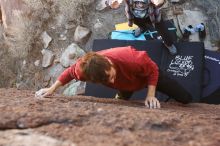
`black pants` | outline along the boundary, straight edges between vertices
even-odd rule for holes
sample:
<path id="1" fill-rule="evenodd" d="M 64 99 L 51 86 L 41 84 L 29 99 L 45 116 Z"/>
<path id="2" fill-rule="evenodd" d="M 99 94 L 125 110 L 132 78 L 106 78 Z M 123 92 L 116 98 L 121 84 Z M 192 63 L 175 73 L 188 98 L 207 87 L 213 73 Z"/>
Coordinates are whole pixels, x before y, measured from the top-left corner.
<path id="1" fill-rule="evenodd" d="M 173 43 L 173 42 L 169 33 L 168 29 L 165 25 L 165 24 L 163 20 L 162 19 L 159 23 L 155 23 L 155 28 L 159 33 L 162 37 L 164 41 L 167 46 L 171 46 Z M 149 17 L 143 19 L 141 18 L 134 18 L 134 24 L 135 24 L 144 31 L 149 30 L 150 30 L 154 27 L 153 26 Z"/>
<path id="2" fill-rule="evenodd" d="M 161 71 L 159 71 L 159 77 L 157 87 L 157 91 L 161 92 L 165 94 L 179 102 L 186 104 L 192 101 L 192 96 L 176 81 L 167 76 L 166 74 Z M 119 91 L 118 95 L 121 96 L 121 99 L 128 99 L 132 96 L 133 92 L 123 91 Z"/>

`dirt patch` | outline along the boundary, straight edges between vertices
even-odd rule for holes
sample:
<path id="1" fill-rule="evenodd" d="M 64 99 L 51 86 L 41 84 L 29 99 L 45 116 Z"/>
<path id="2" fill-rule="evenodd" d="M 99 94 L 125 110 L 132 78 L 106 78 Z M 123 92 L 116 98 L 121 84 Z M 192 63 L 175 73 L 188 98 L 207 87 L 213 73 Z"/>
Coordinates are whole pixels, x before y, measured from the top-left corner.
<path id="1" fill-rule="evenodd" d="M 151 146 L 159 145 L 164 146 L 170 145 L 193 146 L 201 145 L 206 146 L 217 146 L 220 142 L 219 136 L 220 114 L 220 106 L 203 104 L 194 104 L 184 105 L 174 102 L 162 103 L 162 108 L 158 110 L 154 110 L 146 109 L 142 101 L 120 101 L 112 99 L 107 99 L 81 96 L 67 97 L 57 95 L 40 101 L 34 99 L 34 92 L 28 91 L 21 91 L 13 89 L 0 89 L 0 110 L 1 114 L 0 129 L 4 130 L 11 129 L 21 129 L 32 128 L 38 132 L 58 139 L 71 141 L 81 146 L 90 145 L 145 145 L 146 143 Z"/>

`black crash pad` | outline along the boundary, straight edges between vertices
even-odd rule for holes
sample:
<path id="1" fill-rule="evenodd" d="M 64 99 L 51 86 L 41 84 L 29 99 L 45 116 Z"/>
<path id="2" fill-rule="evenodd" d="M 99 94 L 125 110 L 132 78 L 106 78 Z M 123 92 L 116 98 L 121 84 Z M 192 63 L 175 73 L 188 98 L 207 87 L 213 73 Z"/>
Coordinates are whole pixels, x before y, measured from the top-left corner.
<path id="1" fill-rule="evenodd" d="M 201 98 L 200 102 L 204 103 L 213 104 L 220 104 L 220 86 L 219 88 L 215 90 L 209 95 Z"/>
<path id="2" fill-rule="evenodd" d="M 201 102 L 216 104 L 220 104 L 220 52 L 216 52 L 207 50 L 205 50 L 205 60 L 204 77 L 203 91 L 202 93 Z"/>
<path id="3" fill-rule="evenodd" d="M 170 55 L 167 49 L 162 42 L 157 40 L 147 41 L 136 41 L 116 40 L 103 39 L 99 40 L 94 40 L 93 51 L 98 51 L 110 48 L 117 47 L 128 46 L 132 46 L 139 50 L 143 50 L 147 51 L 150 57 L 156 62 L 160 69 L 166 72 L 168 76 L 180 83 L 192 96 L 194 101 L 199 101 L 201 95 L 202 81 L 203 73 L 204 51 L 204 44 L 200 42 L 184 42 L 175 44 L 178 49 L 178 55 L 174 56 Z M 99 97 L 114 97 L 117 91 L 101 85 L 91 84 L 93 83 L 87 83 L 86 90 L 85 94 L 87 95 Z M 135 93 L 132 97 L 142 98 L 146 96 L 146 89 L 144 89 Z M 171 84 L 166 86 L 172 86 Z"/>

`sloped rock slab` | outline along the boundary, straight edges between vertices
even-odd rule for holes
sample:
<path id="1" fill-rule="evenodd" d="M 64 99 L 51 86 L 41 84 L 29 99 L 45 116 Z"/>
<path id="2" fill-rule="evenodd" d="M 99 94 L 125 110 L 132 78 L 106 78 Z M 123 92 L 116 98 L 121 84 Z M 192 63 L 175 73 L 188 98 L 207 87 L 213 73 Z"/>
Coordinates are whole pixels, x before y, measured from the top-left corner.
<path id="1" fill-rule="evenodd" d="M 168 146 L 199 146 L 217 146 L 220 142 L 220 105 L 195 104 L 184 105 L 174 102 L 162 103 L 162 109 L 147 109 L 144 105 L 142 101 L 125 101 L 110 99 L 97 98 L 93 97 L 77 96 L 67 97 L 56 95 L 40 100 L 34 99 L 34 91 L 21 91 L 13 89 L 0 89 L 0 129 L 7 131 L 8 129 L 25 128 L 32 128 L 42 134 L 70 141 L 80 146 L 91 145 L 114 146 L 127 145 L 131 145 Z"/>
<path id="2" fill-rule="evenodd" d="M 7 131 L 0 131 L 0 145 L 5 146 L 42 146 L 76 146 L 76 145 L 70 142 L 66 141 L 61 141 L 54 138 L 37 133 L 32 130 L 9 130 Z"/>

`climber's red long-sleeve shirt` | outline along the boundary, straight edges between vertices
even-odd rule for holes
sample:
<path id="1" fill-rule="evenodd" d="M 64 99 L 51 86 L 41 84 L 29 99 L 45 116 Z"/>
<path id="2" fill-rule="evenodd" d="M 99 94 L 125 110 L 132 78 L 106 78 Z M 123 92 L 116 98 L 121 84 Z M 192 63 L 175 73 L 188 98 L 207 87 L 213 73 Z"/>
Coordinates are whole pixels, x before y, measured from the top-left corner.
<path id="1" fill-rule="evenodd" d="M 146 87 L 149 85 L 155 85 L 156 87 L 158 80 L 158 68 L 156 64 L 151 60 L 145 51 L 139 51 L 134 48 L 130 46 L 126 46 L 128 47 L 120 47 L 104 50 L 97 52 L 97 53 L 106 57 L 111 60 L 115 67 L 116 71 L 116 78 L 113 84 L 107 83 L 109 84 L 105 84 L 106 86 L 120 90 L 127 91 L 135 91 Z M 73 79 L 84 81 L 82 72 L 80 70 L 80 58 L 75 64 L 68 68 L 60 75 L 58 79 L 63 85 L 67 83 Z"/>

